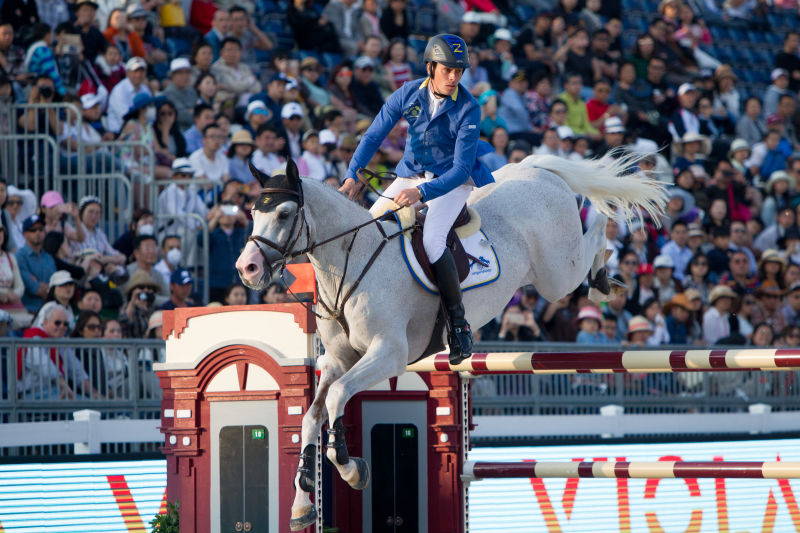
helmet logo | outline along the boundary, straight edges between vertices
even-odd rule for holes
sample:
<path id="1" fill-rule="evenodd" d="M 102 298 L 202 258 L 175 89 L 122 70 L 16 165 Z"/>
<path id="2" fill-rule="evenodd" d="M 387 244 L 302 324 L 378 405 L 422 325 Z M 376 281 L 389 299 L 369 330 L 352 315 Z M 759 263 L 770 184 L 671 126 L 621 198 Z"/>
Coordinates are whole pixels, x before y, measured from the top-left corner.
<path id="1" fill-rule="evenodd" d="M 452 51 L 460 61 L 465 50 L 463 50 L 463 43 L 459 37 L 452 35 L 445 35 L 444 39 L 450 47 Z"/>

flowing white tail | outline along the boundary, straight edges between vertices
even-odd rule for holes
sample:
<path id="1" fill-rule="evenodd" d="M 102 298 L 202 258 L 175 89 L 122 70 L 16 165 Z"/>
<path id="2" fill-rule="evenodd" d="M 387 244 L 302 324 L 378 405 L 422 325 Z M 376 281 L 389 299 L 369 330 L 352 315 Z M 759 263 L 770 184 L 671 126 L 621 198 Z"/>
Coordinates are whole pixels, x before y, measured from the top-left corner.
<path id="1" fill-rule="evenodd" d="M 577 194 L 587 197 L 598 211 L 613 219 L 621 215 L 626 219 L 641 218 L 641 209 L 649 214 L 654 223 L 658 224 L 667 202 L 667 194 L 664 183 L 635 174 L 629 174 L 629 168 L 643 158 L 643 154 L 625 154 L 616 159 L 609 157 L 599 160 L 572 161 L 557 156 L 547 155 L 532 155 L 525 158 L 520 164 L 547 170 L 559 176 Z"/>

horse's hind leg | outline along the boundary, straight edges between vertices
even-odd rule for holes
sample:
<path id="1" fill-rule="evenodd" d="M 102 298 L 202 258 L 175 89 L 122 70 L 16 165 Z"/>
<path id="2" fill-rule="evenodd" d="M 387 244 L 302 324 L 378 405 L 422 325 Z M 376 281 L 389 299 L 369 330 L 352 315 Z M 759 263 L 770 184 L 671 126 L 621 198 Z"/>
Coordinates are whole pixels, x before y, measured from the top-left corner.
<path id="1" fill-rule="evenodd" d="M 315 505 L 311 502 L 310 495 L 315 489 L 316 439 L 324 421 L 323 410 L 328 392 L 331 384 L 341 377 L 344 371 L 339 361 L 332 359 L 328 354 L 317 359 L 317 367 L 320 371 L 320 378 L 316 391 L 314 400 L 303 418 L 301 440 L 301 454 L 297 472 L 294 483 L 296 493 L 292 508 L 290 530 L 295 531 L 304 529 L 316 521 L 317 513 Z"/>
<path id="2" fill-rule="evenodd" d="M 329 439 L 326 455 L 338 470 L 343 480 L 359 491 L 368 485 L 370 476 L 368 463 L 362 458 L 350 457 L 347 450 L 341 418 L 346 404 L 352 396 L 377 384 L 386 379 L 397 376 L 403 373 L 407 364 L 408 346 L 405 338 L 388 339 L 376 337 L 363 357 L 337 381 L 330 388 L 326 402 L 329 418 L 329 423 L 333 421 L 329 430 Z"/>
<path id="3" fill-rule="evenodd" d="M 605 267 L 608 255 L 606 249 L 607 242 L 606 233 L 607 217 L 601 213 L 598 213 L 584 236 L 584 252 L 587 258 L 591 258 L 591 264 L 589 268 L 589 298 L 598 303 L 612 299 L 613 296 Z"/>

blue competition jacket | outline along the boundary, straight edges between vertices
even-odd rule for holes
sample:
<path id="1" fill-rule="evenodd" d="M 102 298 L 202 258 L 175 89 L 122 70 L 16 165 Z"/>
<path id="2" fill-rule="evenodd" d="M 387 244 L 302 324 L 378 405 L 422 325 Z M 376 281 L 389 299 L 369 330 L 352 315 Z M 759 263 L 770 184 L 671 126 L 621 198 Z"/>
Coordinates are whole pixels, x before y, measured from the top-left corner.
<path id="1" fill-rule="evenodd" d="M 366 167 L 388 133 L 402 117 L 410 124 L 403 158 L 396 167 L 397 176 L 407 177 L 426 171 L 434 172 L 437 178 L 420 186 L 424 202 L 440 196 L 463 184 L 471 177 L 478 188 L 494 181 L 489 169 L 476 158 L 493 150 L 491 146 L 479 140 L 481 113 L 480 108 L 474 97 L 460 85 L 450 98 L 446 99 L 435 118 L 430 119 L 427 92 L 428 78 L 421 80 L 409 81 L 391 95 L 364 135 L 355 152 L 345 178 L 355 178 L 356 170 Z"/>

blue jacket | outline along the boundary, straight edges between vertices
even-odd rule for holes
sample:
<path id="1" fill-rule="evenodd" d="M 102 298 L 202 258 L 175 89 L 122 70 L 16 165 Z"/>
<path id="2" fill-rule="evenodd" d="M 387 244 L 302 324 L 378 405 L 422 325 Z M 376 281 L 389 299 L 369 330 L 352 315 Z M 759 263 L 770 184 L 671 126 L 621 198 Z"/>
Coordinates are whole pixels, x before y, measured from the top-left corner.
<path id="1" fill-rule="evenodd" d="M 424 171 L 431 171 L 437 178 L 419 186 L 424 202 L 441 196 L 463 184 L 471 177 L 478 188 L 494 181 L 489 169 L 476 158 L 494 149 L 487 143 L 479 141 L 481 116 L 480 108 L 474 97 L 460 85 L 451 97 L 447 99 L 433 119 L 429 117 L 428 79 L 407 82 L 390 96 L 359 143 L 346 174 L 346 178 L 354 178 L 358 169 L 366 167 L 387 134 L 401 118 L 405 118 L 409 124 L 404 156 L 395 169 L 399 177 L 408 177 Z"/>
<path id="2" fill-rule="evenodd" d="M 39 289 L 39 282 L 48 283 L 52 274 L 56 272 L 56 266 L 55 261 L 51 255 L 42 249 L 38 254 L 26 245 L 17 251 L 16 256 L 19 269 L 25 287 L 25 291 L 21 299 L 28 311 L 35 313 L 44 302 L 44 300 L 35 294 Z"/>

